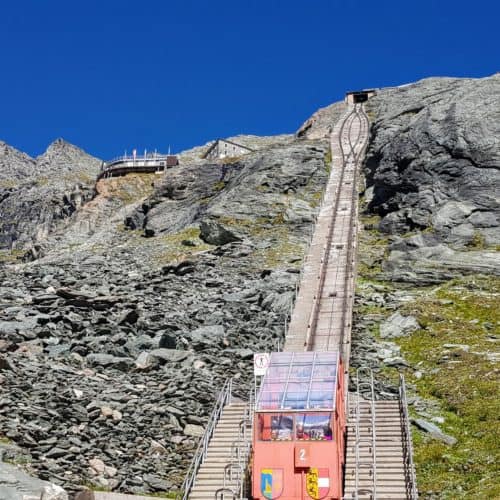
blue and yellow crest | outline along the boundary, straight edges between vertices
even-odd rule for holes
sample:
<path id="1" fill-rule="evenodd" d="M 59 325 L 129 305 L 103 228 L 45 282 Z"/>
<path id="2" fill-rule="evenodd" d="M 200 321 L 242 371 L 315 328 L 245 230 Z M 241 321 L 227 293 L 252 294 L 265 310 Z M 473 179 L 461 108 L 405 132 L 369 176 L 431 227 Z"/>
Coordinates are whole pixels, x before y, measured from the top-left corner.
<path id="1" fill-rule="evenodd" d="M 271 500 L 278 498 L 282 494 L 283 488 L 283 469 L 269 469 L 261 469 L 261 491 L 263 495 L 266 499 Z"/>

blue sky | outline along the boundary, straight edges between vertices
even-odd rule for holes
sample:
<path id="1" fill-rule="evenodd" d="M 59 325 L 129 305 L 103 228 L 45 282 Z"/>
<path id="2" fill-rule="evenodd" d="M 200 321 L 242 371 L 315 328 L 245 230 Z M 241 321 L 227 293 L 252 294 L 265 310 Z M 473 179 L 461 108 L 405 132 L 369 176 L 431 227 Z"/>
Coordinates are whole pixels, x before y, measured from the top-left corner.
<path id="1" fill-rule="evenodd" d="M 30 154 L 39 155 L 56 137 L 62 137 L 103 159 L 122 154 L 125 149 L 182 150 L 215 138 L 245 133 L 264 135 L 292 132 L 318 108 L 342 98 L 348 89 L 397 85 L 430 76 L 487 76 L 499 70 L 498 2 L 482 0 L 471 1 L 427 0 L 372 1 L 352 0 L 141 0 L 20 0 L 3 2 L 0 15 L 0 99 L 0 139 Z"/>

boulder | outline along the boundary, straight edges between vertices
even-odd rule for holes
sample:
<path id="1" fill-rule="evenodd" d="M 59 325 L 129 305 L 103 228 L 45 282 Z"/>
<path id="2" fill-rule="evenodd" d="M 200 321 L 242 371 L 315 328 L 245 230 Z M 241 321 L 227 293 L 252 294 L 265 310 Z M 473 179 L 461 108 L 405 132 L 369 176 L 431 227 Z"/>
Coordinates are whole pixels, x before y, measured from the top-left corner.
<path id="1" fill-rule="evenodd" d="M 238 241 L 240 241 L 242 238 L 238 236 L 232 231 L 228 229 L 221 224 L 217 222 L 210 220 L 205 220 L 200 223 L 200 238 L 207 243 L 214 245 L 219 246 Z"/>
<path id="2" fill-rule="evenodd" d="M 194 349 L 198 351 L 203 349 L 208 346 L 216 346 L 221 344 L 226 335 L 225 328 L 221 325 L 211 325 L 209 326 L 204 326 L 196 329 L 190 332 L 187 336 L 190 342 Z"/>
<path id="3" fill-rule="evenodd" d="M 452 446 L 457 443 L 457 439 L 454 437 L 446 434 L 442 432 L 440 428 L 436 424 L 427 421 L 423 419 L 412 419 L 412 423 L 420 429 L 430 434 L 434 438 L 441 441 L 450 446 Z"/>
<path id="4" fill-rule="evenodd" d="M 420 328 L 420 326 L 416 318 L 412 316 L 403 316 L 398 312 L 396 312 L 380 324 L 380 338 L 395 338 L 408 335 Z"/>
<path id="5" fill-rule="evenodd" d="M 133 358 L 123 357 L 119 357 L 108 354 L 100 354 L 92 353 L 87 355 L 86 359 L 88 363 L 92 366 L 101 366 L 107 368 L 113 368 L 124 371 L 129 369 L 135 364 Z"/>
<path id="6" fill-rule="evenodd" d="M 183 432 L 185 436 L 199 437 L 203 436 L 205 430 L 203 426 L 192 424 L 187 424 L 184 428 Z"/>
<path id="7" fill-rule="evenodd" d="M 150 357 L 157 359 L 162 363 L 168 362 L 173 363 L 181 362 L 190 356 L 189 352 L 181 350 L 161 348 L 152 350 L 148 353 Z"/>

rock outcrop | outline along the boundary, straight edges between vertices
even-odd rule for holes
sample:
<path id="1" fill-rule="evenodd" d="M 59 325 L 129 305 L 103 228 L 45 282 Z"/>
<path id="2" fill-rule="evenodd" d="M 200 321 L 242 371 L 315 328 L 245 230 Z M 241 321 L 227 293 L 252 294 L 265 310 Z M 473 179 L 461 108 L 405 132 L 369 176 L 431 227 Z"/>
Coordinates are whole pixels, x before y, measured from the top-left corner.
<path id="1" fill-rule="evenodd" d="M 162 176 L 146 173 L 98 181 L 95 198 L 55 224 L 43 239 L 43 256 L 27 264 L 0 265 L 0 374 L 5 391 L 0 405 L 0 426 L 4 436 L 20 445 L 25 460 L 40 478 L 52 481 L 74 492 L 86 484 L 118 491 L 139 492 L 170 491 L 179 486 L 222 383 L 229 376 L 234 376 L 236 392 L 243 395 L 250 385 L 253 352 L 272 349 L 283 335 L 302 259 L 327 176 L 328 142 L 279 137 L 260 140 L 261 148 L 228 165 L 209 163 L 183 156 L 183 162 Z M 44 159 L 45 171 L 56 162 L 67 163 L 66 155 L 49 151 Z"/>
<path id="2" fill-rule="evenodd" d="M 494 457 L 496 450 L 494 435 L 497 418 L 495 410 L 498 397 L 498 332 L 500 321 L 497 304 L 500 287 L 499 206 L 500 180 L 500 78 L 499 74 L 483 79 L 434 78 L 397 88 L 379 90 L 366 106 L 373 123 L 365 169 L 367 187 L 362 201 L 357 288 L 351 355 L 351 367 L 369 366 L 374 372 L 376 390 L 380 398 L 397 398 L 398 390 L 394 382 L 401 373 L 405 376 L 411 413 L 418 487 L 421 498 L 494 498 L 498 489 Z"/>
<path id="3" fill-rule="evenodd" d="M 93 197 L 95 178 L 101 162 L 80 149 L 62 140 L 58 139 L 48 147 L 47 151 L 35 160 L 4 143 L 0 143 L 0 250 L 36 248 L 37 243 L 45 239 L 56 226 L 59 220 L 66 218 Z"/>
<path id="4" fill-rule="evenodd" d="M 500 118 L 500 74 L 488 78 L 468 79 L 430 78 L 407 86 L 380 90 L 367 105 L 373 121 L 366 161 L 366 173 L 368 210 L 383 216 L 379 226 L 383 232 L 404 237 L 395 241 L 387 270 L 393 279 L 406 270 L 410 261 L 419 268 L 417 273 L 425 274 L 432 266 L 450 270 L 436 280 L 448 277 L 456 272 L 486 270 L 500 272 L 500 262 L 496 253 L 491 251 L 500 241 Z M 410 270 L 410 279 L 416 275 Z"/>

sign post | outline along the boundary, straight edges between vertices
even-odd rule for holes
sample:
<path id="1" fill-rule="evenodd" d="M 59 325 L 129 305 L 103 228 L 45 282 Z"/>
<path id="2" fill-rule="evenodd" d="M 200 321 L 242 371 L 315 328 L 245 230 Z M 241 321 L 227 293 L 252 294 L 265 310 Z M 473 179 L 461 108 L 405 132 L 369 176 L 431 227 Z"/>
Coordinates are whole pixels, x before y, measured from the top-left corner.
<path id="1" fill-rule="evenodd" d="M 270 362 L 270 353 L 254 353 L 254 385 L 255 403 L 257 399 L 257 377 L 263 377 L 266 372 Z"/>
<path id="2" fill-rule="evenodd" d="M 266 372 L 269 365 L 270 359 L 270 353 L 254 353 L 254 376 L 264 376 Z"/>

